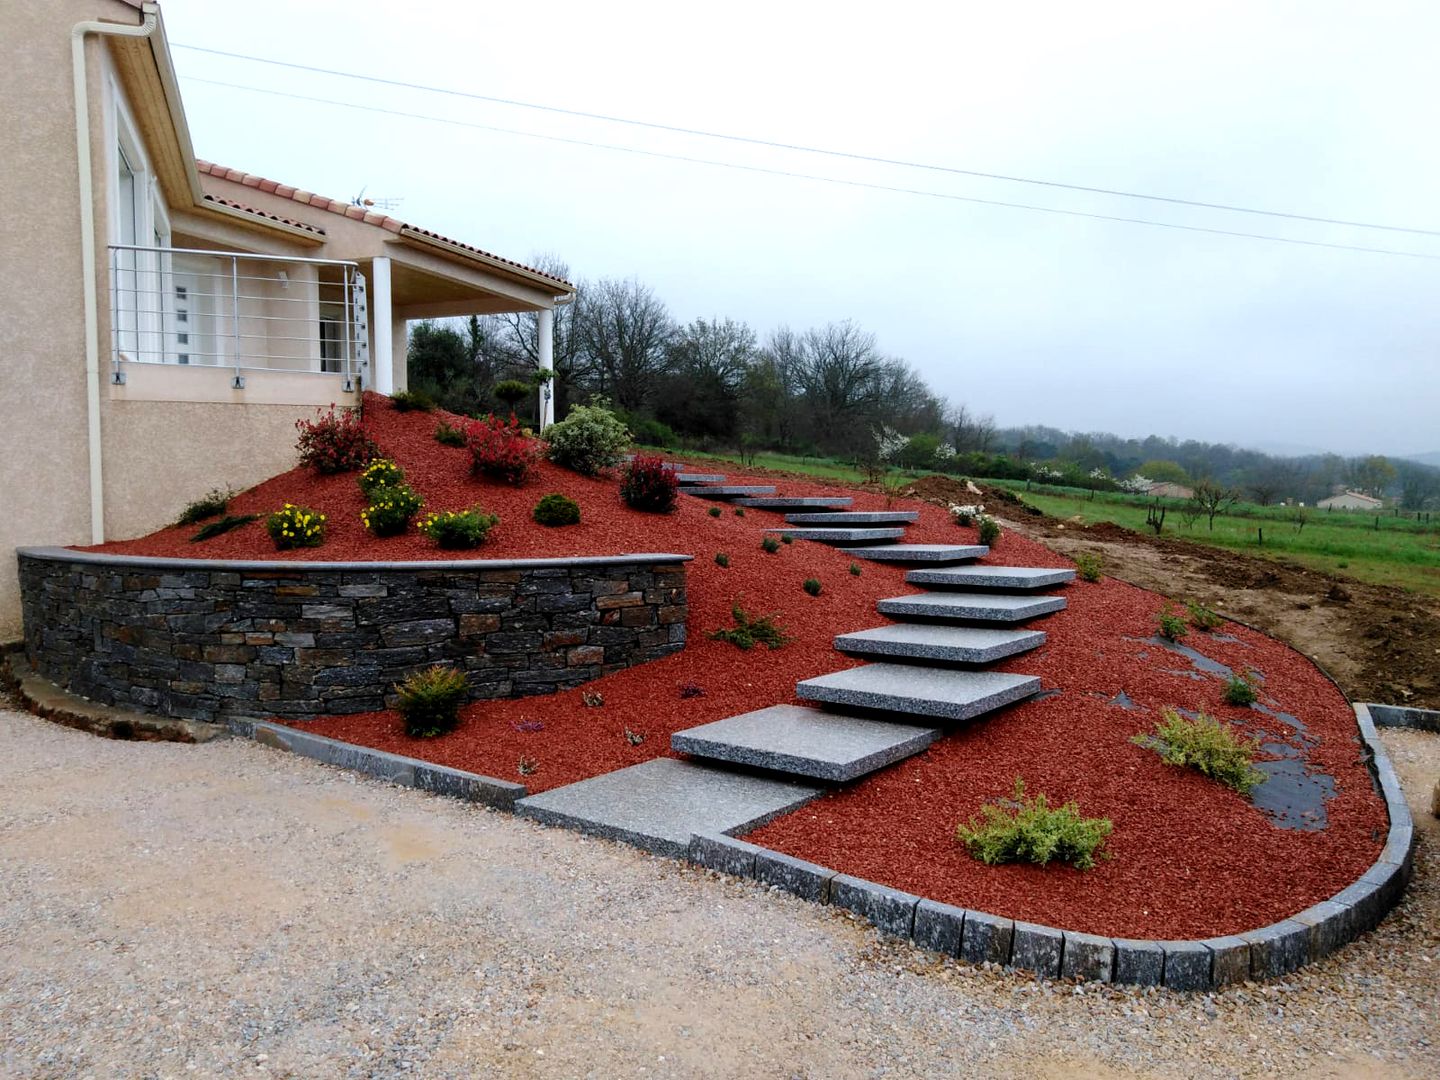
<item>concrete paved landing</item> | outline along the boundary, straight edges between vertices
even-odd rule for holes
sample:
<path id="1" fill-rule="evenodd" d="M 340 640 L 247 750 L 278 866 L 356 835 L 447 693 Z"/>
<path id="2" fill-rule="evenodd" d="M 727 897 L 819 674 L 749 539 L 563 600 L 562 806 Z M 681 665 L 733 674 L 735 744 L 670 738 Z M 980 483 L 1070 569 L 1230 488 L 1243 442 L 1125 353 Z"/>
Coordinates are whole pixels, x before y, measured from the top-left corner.
<path id="1" fill-rule="evenodd" d="M 976 565 L 938 569 L 918 569 L 907 572 L 906 579 L 908 583 L 937 587 L 972 588 L 983 589 L 1029 591 L 1065 584 L 1073 580 L 1076 572 L 1072 569 L 1013 567 L 990 565 Z"/>
<path id="2" fill-rule="evenodd" d="M 877 602 L 877 611 L 888 616 L 930 618 L 963 622 L 1014 623 L 1065 609 L 1066 598 L 1046 595 L 1035 596 L 988 593 L 942 592 L 916 594 L 883 599 Z"/>
<path id="3" fill-rule="evenodd" d="M 693 832 L 732 833 L 760 825 L 820 795 L 821 787 L 746 775 L 668 758 L 660 758 L 516 801 L 515 812 L 546 824 L 564 826 L 597 836 L 623 841 L 658 854 L 684 858 Z"/>
<path id="4" fill-rule="evenodd" d="M 684 730 L 672 735 L 672 748 L 693 755 L 833 782 L 848 782 L 926 749 L 940 734 L 939 730 L 832 713 L 791 705 L 777 705 Z"/>
<path id="5" fill-rule="evenodd" d="M 929 563 L 949 563 L 966 561 L 981 558 L 988 554 L 989 547 L 981 545 L 959 545 L 915 543 L 856 548 L 849 549 L 851 554 L 875 561 Z"/>
<path id="6" fill-rule="evenodd" d="M 787 514 L 785 520 L 791 524 L 828 526 L 835 525 L 868 525 L 909 524 L 918 520 L 918 511 L 837 511 L 836 512 L 802 513 Z"/>
<path id="7" fill-rule="evenodd" d="M 936 718 L 951 721 L 965 721 L 1038 693 L 1042 684 L 1039 677 L 987 671 L 975 672 L 877 662 L 799 682 L 796 691 L 801 698 L 843 706 L 880 710 L 910 717 Z"/>
<path id="8" fill-rule="evenodd" d="M 835 649 L 848 654 L 900 660 L 911 659 L 970 664 L 984 664 L 1036 648 L 1043 644 L 1046 636 L 1041 631 L 910 623 L 888 625 L 837 636 L 834 641 Z"/>

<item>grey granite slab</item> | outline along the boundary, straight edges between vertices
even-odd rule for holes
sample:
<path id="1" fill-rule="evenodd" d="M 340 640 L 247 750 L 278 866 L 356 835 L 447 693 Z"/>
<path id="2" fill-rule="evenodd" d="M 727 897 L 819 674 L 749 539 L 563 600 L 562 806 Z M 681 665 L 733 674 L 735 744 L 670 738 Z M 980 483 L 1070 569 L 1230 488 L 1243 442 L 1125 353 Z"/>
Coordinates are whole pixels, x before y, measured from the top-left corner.
<path id="1" fill-rule="evenodd" d="M 988 554 L 989 548 L 982 545 L 958 545 L 923 543 L 911 543 L 869 547 L 851 548 L 851 554 L 875 561 L 922 563 L 955 563 L 981 558 Z"/>
<path id="2" fill-rule="evenodd" d="M 988 671 L 952 670 L 876 662 L 798 682 L 797 693 L 801 698 L 839 705 L 955 721 L 965 721 L 1033 695 L 1041 689 L 1039 677 Z"/>
<path id="3" fill-rule="evenodd" d="M 916 910 L 920 897 L 863 879 L 841 874 L 836 876 L 831 882 L 830 902 L 834 905 L 854 912 L 867 919 L 881 931 L 905 938 L 911 938 Z"/>
<path id="4" fill-rule="evenodd" d="M 683 486 L 688 485 L 704 485 L 723 484 L 727 478 L 724 474 L 712 474 L 688 472 L 676 470 L 675 475 L 677 482 Z"/>
<path id="5" fill-rule="evenodd" d="M 884 599 L 877 602 L 877 610 L 884 615 L 971 622 L 1008 623 L 1019 622 L 1064 609 L 1066 605 L 1065 598 L 1045 595 L 1035 596 L 951 592 L 914 594 Z"/>
<path id="6" fill-rule="evenodd" d="M 691 837 L 688 852 L 689 861 L 695 865 L 746 878 L 753 878 L 757 853 L 764 849 L 747 842 L 722 834 L 696 834 Z"/>
<path id="7" fill-rule="evenodd" d="M 1011 966 L 1032 971 L 1044 977 L 1054 978 L 1059 975 L 1063 950 L 1063 932 L 1057 929 L 1016 920 L 1014 924 L 1014 935 L 1010 962 Z"/>
<path id="8" fill-rule="evenodd" d="M 804 512 L 787 514 L 785 519 L 787 523 L 829 526 L 836 525 L 864 525 L 905 524 L 913 523 L 918 520 L 919 514 L 915 511 L 835 511 L 831 512 L 811 513 Z"/>
<path id="9" fill-rule="evenodd" d="M 1163 983 L 1164 951 L 1158 942 L 1152 941 L 1116 938 L 1114 942 L 1115 953 L 1114 958 L 1113 982 L 1139 986 L 1159 986 Z"/>
<path id="10" fill-rule="evenodd" d="M 1237 935 L 1250 944 L 1252 979 L 1263 979 L 1281 976 L 1297 970 L 1308 960 L 1310 926 L 1288 919 L 1263 928 Z"/>
<path id="11" fill-rule="evenodd" d="M 671 748 L 688 754 L 832 782 L 847 782 L 924 750 L 941 734 L 938 730 L 828 712 L 794 705 L 777 705 L 676 732 L 672 735 Z"/>
<path id="12" fill-rule="evenodd" d="M 1177 940 L 1159 942 L 1165 954 L 1164 984 L 1167 988 L 1190 991 L 1206 990 L 1212 986 L 1212 951 L 1199 941 Z"/>
<path id="13" fill-rule="evenodd" d="M 971 664 L 985 664 L 1039 647 L 1047 639 L 1042 631 L 916 623 L 887 625 L 837 636 L 833 642 L 837 650 L 852 655 L 914 659 Z"/>
<path id="14" fill-rule="evenodd" d="M 853 501 L 852 497 L 832 496 L 819 497 L 815 496 L 775 496 L 771 497 L 746 498 L 737 500 L 736 504 L 757 509 L 782 510 L 789 508 L 838 508 L 851 505 Z"/>
<path id="15" fill-rule="evenodd" d="M 525 798 L 515 804 L 516 812 L 531 819 L 629 843 L 658 854 L 685 857 L 693 834 L 734 833 L 760 825 L 815 798 L 822 790 L 813 786 L 734 773 L 668 758 L 660 758 Z"/>
<path id="16" fill-rule="evenodd" d="M 1248 981 L 1251 976 L 1250 945 L 1240 936 L 1223 936 L 1203 940 L 1203 944 L 1212 951 L 1211 983 L 1217 988 Z"/>
<path id="17" fill-rule="evenodd" d="M 760 883 L 770 885 L 810 901 L 821 903 L 829 903 L 832 883 L 836 875 L 836 871 L 775 851 L 761 848 L 757 851 L 755 865 L 755 879 Z"/>
<path id="18" fill-rule="evenodd" d="M 978 964 L 987 962 L 1002 965 L 1009 964 L 1012 951 L 1015 924 L 1012 919 L 981 912 L 966 910 L 963 928 L 960 958 L 969 962 Z"/>
<path id="19" fill-rule="evenodd" d="M 929 587 L 1028 591 L 1052 587 L 1068 583 L 1075 578 L 1074 569 L 1051 568 L 1011 567 L 986 564 L 943 568 L 925 568 L 908 571 L 906 582 Z"/>
<path id="20" fill-rule="evenodd" d="M 1320 902 L 1291 916 L 1292 920 L 1310 928 L 1307 946 L 1307 960 L 1314 961 L 1328 955 L 1353 939 L 1356 935 L 1352 928 L 1355 917 L 1350 906 L 1332 899 Z"/>
<path id="21" fill-rule="evenodd" d="M 779 535 L 787 535 L 795 539 L 806 540 L 834 544 L 844 544 L 867 543 L 904 537 L 904 527 L 878 527 L 874 528 L 856 527 L 817 528 L 797 527 L 765 529 L 766 534 Z"/>
<path id="22" fill-rule="evenodd" d="M 774 486 L 754 485 L 717 485 L 699 485 L 683 488 L 683 493 L 704 498 L 729 498 L 733 497 L 766 495 L 773 494 L 776 490 Z"/>
<path id="23" fill-rule="evenodd" d="M 967 913 L 965 909 L 927 899 L 921 899 L 915 909 L 912 937 L 915 943 L 924 948 L 950 956 L 959 956 L 963 938 L 963 926 Z"/>
<path id="24" fill-rule="evenodd" d="M 1063 931 L 1064 945 L 1062 957 L 1061 974 L 1062 978 L 1078 978 L 1083 980 L 1110 982 L 1113 976 L 1116 949 L 1115 943 L 1111 938 L 1079 932 Z"/>

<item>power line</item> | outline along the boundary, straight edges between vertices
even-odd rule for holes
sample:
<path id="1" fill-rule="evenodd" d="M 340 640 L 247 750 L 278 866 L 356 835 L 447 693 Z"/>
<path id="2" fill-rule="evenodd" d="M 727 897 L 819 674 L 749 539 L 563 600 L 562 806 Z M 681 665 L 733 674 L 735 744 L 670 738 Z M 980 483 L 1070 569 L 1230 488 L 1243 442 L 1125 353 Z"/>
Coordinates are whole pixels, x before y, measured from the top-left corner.
<path id="1" fill-rule="evenodd" d="M 187 77 L 186 81 L 367 112 L 439 123 L 539 140 L 773 176 L 807 180 L 841 186 L 939 199 L 978 205 L 1000 207 L 1071 217 L 1311 247 L 1440 261 L 1440 255 L 1300 239 L 1137 218 L 959 195 L 716 160 L 540 133 L 348 102 L 197 77 Z"/>
<path id="2" fill-rule="evenodd" d="M 674 133 L 831 157 L 971 177 L 1228 212 L 1265 216 L 1299 221 L 1440 237 L 1440 230 L 1390 225 L 1254 208 L 1232 204 L 1217 203 L 967 169 L 704 130 L 566 108 L 415 83 L 173 42 L 172 47 L 308 72 L 581 118 Z"/>

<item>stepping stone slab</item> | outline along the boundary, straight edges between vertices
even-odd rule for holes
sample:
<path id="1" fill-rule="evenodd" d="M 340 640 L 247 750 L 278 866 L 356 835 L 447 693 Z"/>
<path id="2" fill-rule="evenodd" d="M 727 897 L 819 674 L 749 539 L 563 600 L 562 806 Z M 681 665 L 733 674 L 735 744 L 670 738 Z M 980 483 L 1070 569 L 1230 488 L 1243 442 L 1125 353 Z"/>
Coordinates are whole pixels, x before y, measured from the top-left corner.
<path id="1" fill-rule="evenodd" d="M 749 498 L 738 500 L 737 505 L 760 509 L 781 510 L 789 508 L 809 508 L 843 507 L 851 505 L 854 500 L 850 497 L 793 497 L 777 496 L 771 497 Z"/>
<path id="2" fill-rule="evenodd" d="M 850 554 L 876 561 L 925 563 L 955 563 L 981 558 L 988 554 L 990 548 L 980 545 L 911 544 L 894 544 L 885 546 L 852 548 Z"/>
<path id="3" fill-rule="evenodd" d="M 985 664 L 1039 647 L 1047 638 L 1041 631 L 911 623 L 893 624 L 837 636 L 834 641 L 835 648 L 845 654 L 972 664 Z"/>
<path id="4" fill-rule="evenodd" d="M 668 758 L 660 758 L 522 799 L 514 804 L 517 814 L 542 822 L 632 844 L 654 853 L 684 858 L 693 834 L 734 833 L 754 828 L 817 797 L 821 787 L 735 773 Z"/>
<path id="5" fill-rule="evenodd" d="M 742 496 L 763 495 L 773 494 L 776 490 L 773 486 L 753 485 L 699 485 L 683 488 L 684 493 L 704 498 L 729 498 Z"/>
<path id="6" fill-rule="evenodd" d="M 849 781 L 924 750 L 940 735 L 939 730 L 831 713 L 793 705 L 777 705 L 673 733 L 672 749 L 689 754 L 832 782 Z"/>
<path id="7" fill-rule="evenodd" d="M 797 696 L 830 704 L 953 721 L 965 721 L 1038 693 L 1042 684 L 1039 677 L 989 671 L 961 671 L 878 662 L 798 682 Z"/>
<path id="8" fill-rule="evenodd" d="M 1065 609 L 1066 598 L 1051 596 L 1028 596 L 955 592 L 951 593 L 924 593 L 879 600 L 876 608 L 882 615 L 926 618 L 962 622 L 1015 623 Z"/>
<path id="9" fill-rule="evenodd" d="M 776 535 L 788 535 L 794 539 L 814 541 L 833 544 L 842 544 L 865 543 L 903 537 L 905 531 L 903 527 L 861 528 L 819 528 L 790 527 L 765 529 L 766 533 Z"/>
<path id="10" fill-rule="evenodd" d="M 728 478 L 723 474 L 714 474 L 692 473 L 680 471 L 676 473 L 677 482 L 682 485 L 707 485 L 722 484 Z"/>
<path id="11" fill-rule="evenodd" d="M 906 582 L 929 587 L 1006 590 L 1035 590 L 1065 584 L 1075 579 L 1075 571 L 1070 569 L 1011 567 L 988 565 L 976 565 L 941 569 L 920 569 L 909 571 L 906 576 Z"/>
<path id="12" fill-rule="evenodd" d="M 786 523 L 829 526 L 842 525 L 865 525 L 908 524 L 918 520 L 918 512 L 910 511 L 837 511 L 816 513 L 808 512 L 786 514 Z"/>

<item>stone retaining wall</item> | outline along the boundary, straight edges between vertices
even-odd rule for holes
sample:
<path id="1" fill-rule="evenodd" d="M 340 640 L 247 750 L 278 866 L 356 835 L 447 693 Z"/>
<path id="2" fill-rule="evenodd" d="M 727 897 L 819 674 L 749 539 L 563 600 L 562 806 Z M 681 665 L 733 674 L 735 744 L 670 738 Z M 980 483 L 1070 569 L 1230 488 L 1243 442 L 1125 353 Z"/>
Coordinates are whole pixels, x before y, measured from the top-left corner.
<path id="1" fill-rule="evenodd" d="M 395 683 L 431 662 L 452 663 L 467 670 L 473 699 L 552 693 L 682 649 L 686 633 L 686 555 L 658 554 L 534 560 L 481 560 L 392 563 L 333 563 L 160 559 L 43 548 L 18 551 L 26 651 L 35 671 L 67 690 L 104 703 L 165 715 L 209 721 L 260 714 L 294 719 L 383 709 Z"/>

